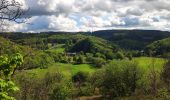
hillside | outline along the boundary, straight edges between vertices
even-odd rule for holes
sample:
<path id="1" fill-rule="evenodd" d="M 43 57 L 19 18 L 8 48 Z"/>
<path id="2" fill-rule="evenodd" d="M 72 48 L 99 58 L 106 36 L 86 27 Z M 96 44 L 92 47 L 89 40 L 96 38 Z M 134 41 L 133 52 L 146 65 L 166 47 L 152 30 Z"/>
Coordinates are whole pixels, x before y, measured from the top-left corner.
<path id="1" fill-rule="evenodd" d="M 170 50 L 170 38 L 166 38 L 166 39 L 159 40 L 152 43 L 147 46 L 145 50 L 147 54 L 148 53 L 152 53 L 150 54 L 154 55 L 169 56 Z"/>
<path id="2" fill-rule="evenodd" d="M 30 69 L 40 67 L 42 68 L 45 67 L 52 62 L 53 62 L 52 58 L 47 54 L 46 53 L 39 50 L 36 50 L 27 46 L 23 46 L 10 41 L 11 40 L 6 39 L 2 37 L 0 37 L 0 55 L 12 55 L 16 53 L 20 53 L 22 54 L 24 58 L 24 63 L 17 69 Z"/>
<path id="3" fill-rule="evenodd" d="M 8 40 L 1 37 L 0 38 L 1 42 L 0 40 L 0 54 L 11 54 L 19 51 L 21 50 L 18 50 L 22 48 Z"/>
<path id="4" fill-rule="evenodd" d="M 170 37 L 170 32 L 164 31 L 148 30 L 104 30 L 102 31 L 97 31 L 93 33 L 93 35 L 107 40 L 111 41 L 116 44 L 120 46 L 121 48 L 133 50 L 139 50 L 144 49 L 145 46 L 155 41 L 169 37 Z"/>
<path id="5" fill-rule="evenodd" d="M 66 44 L 67 46 L 73 44 L 74 44 L 83 39 L 87 37 L 86 35 L 78 34 L 63 33 L 61 34 L 55 33 L 57 34 L 50 33 L 52 34 L 48 33 L 43 33 L 39 34 L 35 33 L 12 33 L 14 34 L 8 33 L 1 33 L 0 36 L 5 37 L 3 38 L 7 38 L 11 41 L 17 44 L 19 44 L 25 46 L 31 46 L 29 47 L 34 48 L 40 50 L 46 50 L 57 44 Z"/>
<path id="6" fill-rule="evenodd" d="M 89 36 L 93 35 L 93 36 L 102 38 L 108 40 L 124 49 L 133 50 L 140 50 L 144 49 L 144 47 L 155 41 L 160 40 L 165 38 L 170 37 L 170 32 L 166 31 L 147 30 L 102 30 L 100 31 L 96 31 L 91 34 L 92 33 L 84 32 L 44 32 L 39 34 L 33 33 L 28 33 L 24 34 L 20 33 L 1 33 L 0 35 L 6 38 L 8 38 L 12 41 L 18 44 L 18 43 L 24 45 L 30 45 L 34 48 L 42 49 L 43 48 L 48 49 L 47 45 L 47 41 L 49 43 L 57 43 L 61 44 L 70 43 L 76 43 L 81 40 Z M 41 45 L 42 43 L 43 45 L 43 46 Z M 39 47 L 36 46 L 40 45 L 39 46 Z M 38 45 L 35 45 L 36 44 Z"/>
<path id="7" fill-rule="evenodd" d="M 85 53 L 94 53 L 99 52 L 104 54 L 104 53 L 116 51 L 118 50 L 118 47 L 117 47 L 113 44 L 108 41 L 106 41 L 106 40 L 95 37 L 88 37 L 84 39 L 79 42 L 78 42 L 74 45 L 71 47 L 69 51 L 72 52 L 79 52 L 83 51 Z"/>

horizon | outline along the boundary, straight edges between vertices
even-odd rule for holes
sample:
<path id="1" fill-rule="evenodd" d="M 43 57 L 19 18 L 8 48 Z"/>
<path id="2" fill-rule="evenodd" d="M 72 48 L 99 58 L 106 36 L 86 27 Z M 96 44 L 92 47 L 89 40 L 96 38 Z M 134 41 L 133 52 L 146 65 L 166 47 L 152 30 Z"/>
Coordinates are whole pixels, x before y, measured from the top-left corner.
<path id="1" fill-rule="evenodd" d="M 0 32 L 1 33 L 64 33 L 62 34 L 67 33 L 91 33 L 103 31 L 152 31 L 165 32 L 170 32 L 170 30 L 158 30 L 154 29 L 156 30 L 148 29 L 102 29 L 102 30 L 88 31 L 47 31 L 33 32 L 25 32 L 19 31 L 21 32 L 16 31 L 12 32 L 13 31 L 8 31 Z"/>

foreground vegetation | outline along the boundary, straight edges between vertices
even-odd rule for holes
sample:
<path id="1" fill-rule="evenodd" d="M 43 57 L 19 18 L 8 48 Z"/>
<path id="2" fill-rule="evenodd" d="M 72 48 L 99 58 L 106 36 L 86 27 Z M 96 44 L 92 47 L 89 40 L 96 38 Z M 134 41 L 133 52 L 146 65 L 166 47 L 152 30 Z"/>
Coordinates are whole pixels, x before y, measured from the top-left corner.
<path id="1" fill-rule="evenodd" d="M 6 95 L 10 97 L 14 97 L 18 100 L 60 100 L 83 99 L 87 98 L 92 99 L 110 100 L 119 99 L 135 100 L 139 99 L 149 99 L 162 100 L 169 99 L 169 83 L 170 85 L 169 76 L 169 59 L 167 54 L 170 53 L 168 43 L 169 39 L 157 40 L 156 36 L 149 40 L 146 44 L 139 48 L 134 46 L 133 42 L 128 45 L 132 45 L 131 49 L 125 47 L 121 44 L 120 40 L 116 42 L 109 39 L 100 35 L 94 36 L 86 34 L 44 34 L 46 33 L 38 34 L 23 34 L 17 33 L 13 34 L 9 33 L 0 34 L 3 37 L 0 37 L 0 53 L 3 59 L 0 60 L 0 68 L 4 67 L 11 69 L 6 64 L 4 65 L 3 61 L 4 57 L 10 58 L 11 55 L 16 54 L 23 55 L 23 60 L 22 64 L 18 64 L 11 70 L 10 70 L 12 74 L 10 76 L 13 82 L 17 85 L 20 90 L 14 93 L 12 91 L 2 92 Z M 123 34 L 126 36 L 122 38 L 122 42 L 126 38 L 127 34 Z M 167 36 L 167 33 L 159 37 Z M 7 70 L 1 69 L 0 72 L 6 71 Z M 6 80 L 3 76 L 1 79 Z M 145 37 L 146 33 L 143 38 L 145 41 Z M 160 41 L 156 42 L 152 40 Z M 161 50 L 167 50 L 165 52 Z M 98 37 L 103 37 L 103 39 Z M 149 43 L 152 41 L 153 43 Z"/>

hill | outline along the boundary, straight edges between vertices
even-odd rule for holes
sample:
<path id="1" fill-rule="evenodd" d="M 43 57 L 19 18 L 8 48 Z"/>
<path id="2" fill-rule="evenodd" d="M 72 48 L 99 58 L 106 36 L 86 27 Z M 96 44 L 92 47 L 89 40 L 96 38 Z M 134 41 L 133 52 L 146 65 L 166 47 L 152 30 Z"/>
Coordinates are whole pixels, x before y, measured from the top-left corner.
<path id="1" fill-rule="evenodd" d="M 21 50 L 18 49 L 22 49 L 22 47 L 17 45 L 14 43 L 4 38 L 0 37 L 0 41 L 1 39 L 0 44 L 0 54 L 12 54 Z"/>
<path id="2" fill-rule="evenodd" d="M 110 52 L 117 51 L 118 49 L 118 47 L 112 43 L 103 39 L 98 38 L 96 37 L 90 36 L 86 38 L 76 43 L 76 44 L 71 47 L 69 51 L 72 52 L 79 52 L 83 51 L 85 53 L 94 53 L 99 52 L 104 54 L 108 52 Z"/>
<path id="3" fill-rule="evenodd" d="M 43 32 L 38 34 L 36 33 L 25 33 L 27 34 L 19 33 L 1 33 L 0 35 L 6 38 L 8 38 L 12 41 L 18 44 L 19 43 L 23 45 L 30 45 L 35 48 L 35 47 L 38 47 L 38 49 L 42 49 L 43 48 L 48 49 L 47 43 L 58 43 L 62 44 L 69 43 L 75 43 L 85 38 L 90 35 L 90 36 L 93 35 L 93 36 L 102 38 L 108 40 L 124 49 L 129 50 L 143 50 L 145 46 L 149 45 L 150 44 L 155 41 L 160 40 L 165 38 L 170 37 L 170 32 L 166 31 L 148 30 L 99 30 L 101 31 L 96 31 L 91 34 L 92 33 L 86 32 Z M 36 43 L 36 46 L 35 45 Z"/>
<path id="4" fill-rule="evenodd" d="M 166 38 L 166 39 L 159 40 L 152 43 L 147 46 L 145 50 L 148 55 L 149 53 L 156 56 L 169 56 L 170 52 L 170 38 Z"/>
<path id="5" fill-rule="evenodd" d="M 2 37 L 0 37 L 0 55 L 12 55 L 16 53 L 20 53 L 22 54 L 24 58 L 24 62 L 23 65 L 18 68 L 19 69 L 29 69 L 41 67 L 41 68 L 45 67 L 53 61 L 51 57 L 47 54 L 44 52 L 40 50 L 36 50 L 31 48 L 27 46 L 23 46 L 10 41 L 9 39 L 6 39 Z"/>
<path id="6" fill-rule="evenodd" d="M 101 31 L 97 31 L 93 33 L 93 35 L 99 37 L 113 42 L 114 43 L 118 45 L 122 48 L 132 50 L 140 50 L 144 49 L 145 46 L 155 41 L 169 37 L 170 37 L 170 32 L 164 31 L 148 30 L 103 30 Z"/>
<path id="7" fill-rule="evenodd" d="M 120 51 L 120 49 L 130 52 L 132 56 L 136 57 L 141 56 L 144 54 L 140 51 L 145 49 L 145 53 L 149 54 L 147 49 L 145 47 L 151 44 L 155 41 L 156 41 L 170 37 L 170 32 L 166 31 L 146 30 L 102 30 L 100 31 L 96 31 L 91 34 L 92 33 L 84 32 L 77 32 L 73 33 L 65 32 L 60 32 L 44 33 L 46 32 L 40 33 L 12 33 L 1 33 L 0 36 L 4 37 L 18 45 L 27 46 L 34 49 L 42 51 L 48 50 L 53 51 L 62 51 L 59 53 L 66 52 L 78 52 L 82 51 L 85 53 L 91 53 L 93 54 L 98 52 L 105 55 L 110 55 L 115 56 L 115 54 L 111 54 L 111 53 L 115 53 L 116 51 Z M 158 52 L 154 55 L 162 55 L 162 54 Z M 57 47 L 62 44 L 62 48 Z M 166 53 L 166 51 L 160 51 Z M 126 54 L 124 55 L 128 55 L 130 54 Z M 146 47 L 149 48 L 151 47 Z M 117 54 L 120 55 L 122 54 Z M 113 58 L 115 57 L 110 57 Z"/>

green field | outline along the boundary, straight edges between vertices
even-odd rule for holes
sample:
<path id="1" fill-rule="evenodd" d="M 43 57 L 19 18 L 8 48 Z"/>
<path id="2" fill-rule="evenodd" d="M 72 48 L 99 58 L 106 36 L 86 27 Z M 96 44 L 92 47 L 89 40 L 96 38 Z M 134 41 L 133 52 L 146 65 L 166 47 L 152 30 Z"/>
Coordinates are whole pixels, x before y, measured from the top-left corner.
<path id="1" fill-rule="evenodd" d="M 157 70 L 160 71 L 162 70 L 162 66 L 165 64 L 166 60 L 162 58 L 158 58 L 146 57 L 137 57 L 139 58 L 134 58 L 133 62 L 134 61 L 137 62 L 138 66 L 146 71 L 148 71 L 150 67 L 152 67 L 154 63 L 155 70 L 156 68 Z"/>
<path id="2" fill-rule="evenodd" d="M 26 70 L 16 75 L 21 75 L 26 73 L 27 74 L 33 74 L 37 76 L 37 78 L 42 78 L 48 73 L 52 73 L 50 74 L 54 73 L 59 72 L 63 74 L 65 75 L 63 76 L 70 77 L 80 71 L 91 73 L 95 71 L 96 69 L 92 66 L 88 64 L 83 64 L 77 65 L 67 64 L 58 63 L 54 64 L 50 66 L 46 69 L 41 69 L 39 68 L 30 70 Z"/>
<path id="3" fill-rule="evenodd" d="M 64 46 L 66 45 L 64 44 L 56 44 L 58 45 L 54 46 L 47 50 L 48 51 L 50 51 L 56 53 L 63 53 L 65 50 Z"/>
<path id="4" fill-rule="evenodd" d="M 70 77 L 80 71 L 91 73 L 97 70 L 97 69 L 92 66 L 93 65 L 85 64 L 76 65 L 70 64 L 56 63 L 50 66 L 46 69 L 41 69 L 39 68 L 30 70 L 26 70 L 18 74 L 19 75 L 26 74 L 24 73 L 29 74 L 33 74 L 37 76 L 37 78 L 43 78 L 46 74 L 47 73 L 52 73 L 50 74 L 54 73 L 59 72 L 63 74 L 65 75 L 63 76 Z M 141 57 L 137 58 L 133 58 L 135 59 L 133 61 L 137 62 L 138 66 L 146 72 L 148 72 L 150 67 L 151 66 L 153 61 L 155 62 L 155 68 L 156 70 L 161 71 L 162 69 L 162 67 L 166 61 L 165 59 L 159 58 L 142 57 Z"/>

